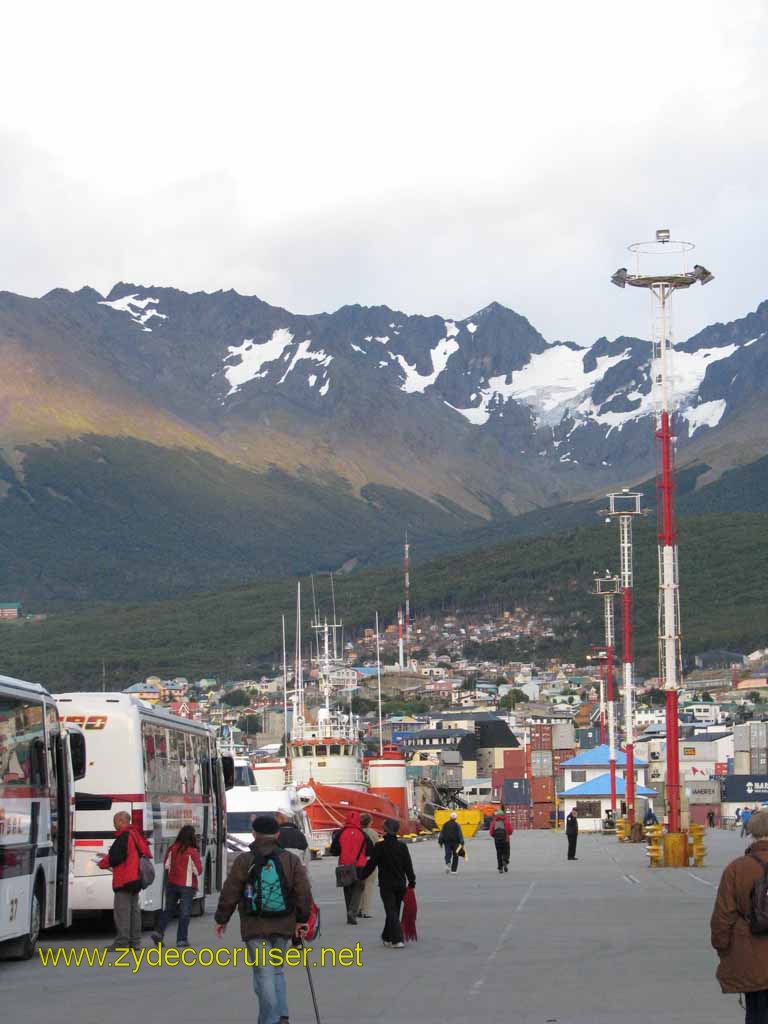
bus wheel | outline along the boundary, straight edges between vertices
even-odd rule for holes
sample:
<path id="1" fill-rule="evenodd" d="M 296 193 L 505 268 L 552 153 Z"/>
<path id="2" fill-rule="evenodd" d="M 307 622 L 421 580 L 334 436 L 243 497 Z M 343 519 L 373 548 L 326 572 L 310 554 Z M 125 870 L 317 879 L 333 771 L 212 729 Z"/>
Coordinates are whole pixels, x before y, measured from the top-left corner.
<path id="1" fill-rule="evenodd" d="M 30 929 L 28 933 L 9 945 L 9 952 L 11 956 L 26 960 L 30 959 L 34 956 L 44 919 L 44 887 L 42 881 L 39 877 L 35 883 L 30 905 Z"/>

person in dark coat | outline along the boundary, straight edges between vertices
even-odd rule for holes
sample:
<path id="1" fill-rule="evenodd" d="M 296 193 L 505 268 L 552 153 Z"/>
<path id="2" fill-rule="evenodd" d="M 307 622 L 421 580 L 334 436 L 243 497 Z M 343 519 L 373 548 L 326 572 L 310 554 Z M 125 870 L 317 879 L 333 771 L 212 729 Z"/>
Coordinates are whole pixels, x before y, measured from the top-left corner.
<path id="1" fill-rule="evenodd" d="M 458 848 L 464 844 L 463 834 L 457 820 L 457 816 L 454 811 L 443 825 L 438 838 L 438 843 L 443 849 L 446 867 L 446 873 L 456 873 L 459 861 Z"/>
<path id="2" fill-rule="evenodd" d="M 278 845 L 284 849 L 294 851 L 302 859 L 308 848 L 308 843 L 305 835 L 288 815 L 281 811 L 276 811 L 275 816 L 279 826 L 278 839 Z"/>
<path id="3" fill-rule="evenodd" d="M 746 1001 L 746 1024 L 765 1024 L 768 1020 L 768 957 L 766 953 L 766 937 L 752 935 L 747 918 L 750 913 L 752 887 L 768 866 L 768 811 L 758 811 L 750 817 L 748 830 L 754 841 L 743 856 L 731 862 L 725 869 L 721 878 L 711 919 L 711 942 L 719 958 L 716 976 L 724 993 L 743 993 Z"/>
<path id="4" fill-rule="evenodd" d="M 404 895 L 407 887 L 415 888 L 415 877 L 410 852 L 406 843 L 398 838 L 399 822 L 393 819 L 387 819 L 384 823 L 384 838 L 374 846 L 373 853 L 360 876 L 364 880 L 378 869 L 379 889 L 385 912 L 385 923 L 382 935 L 383 945 L 395 948 L 404 948 L 403 936 L 400 921 L 400 912 Z"/>
<path id="5" fill-rule="evenodd" d="M 495 814 L 490 826 L 490 832 L 493 839 L 497 858 L 497 865 L 499 873 L 508 872 L 510 853 L 510 839 L 512 832 L 511 822 L 502 810 L 498 810 Z"/>
<path id="6" fill-rule="evenodd" d="M 566 834 L 568 845 L 568 849 L 567 860 L 572 861 L 577 860 L 576 853 L 578 834 L 579 830 L 577 813 L 574 808 L 568 815 L 566 819 Z"/>

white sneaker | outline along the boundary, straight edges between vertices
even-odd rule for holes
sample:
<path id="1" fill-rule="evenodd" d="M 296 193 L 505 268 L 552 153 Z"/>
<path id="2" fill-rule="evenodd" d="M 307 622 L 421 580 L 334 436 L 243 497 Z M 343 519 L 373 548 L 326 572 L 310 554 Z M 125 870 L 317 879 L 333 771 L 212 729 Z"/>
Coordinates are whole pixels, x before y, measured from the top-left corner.
<path id="1" fill-rule="evenodd" d="M 450 867 L 446 866 L 445 871 L 446 874 L 449 874 L 450 872 Z"/>
<path id="2" fill-rule="evenodd" d="M 383 940 L 383 945 L 386 947 L 391 947 L 392 945 L 392 943 L 386 940 Z"/>
<path id="3" fill-rule="evenodd" d="M 399 949 L 404 948 L 404 943 L 402 942 L 398 942 L 400 943 L 395 943 L 391 944 L 393 949 L 394 948 Z"/>

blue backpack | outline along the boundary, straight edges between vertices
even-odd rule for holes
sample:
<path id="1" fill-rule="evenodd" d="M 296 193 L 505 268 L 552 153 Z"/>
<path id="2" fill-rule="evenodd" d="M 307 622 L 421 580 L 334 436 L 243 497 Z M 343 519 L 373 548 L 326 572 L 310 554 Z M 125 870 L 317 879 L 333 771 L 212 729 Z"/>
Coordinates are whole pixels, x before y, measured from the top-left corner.
<path id="1" fill-rule="evenodd" d="M 244 893 L 246 912 L 250 915 L 262 917 L 280 917 L 292 913 L 296 908 L 291 896 L 281 861 L 284 856 L 292 856 L 284 851 L 276 851 L 266 856 L 254 855 L 252 860 Z"/>

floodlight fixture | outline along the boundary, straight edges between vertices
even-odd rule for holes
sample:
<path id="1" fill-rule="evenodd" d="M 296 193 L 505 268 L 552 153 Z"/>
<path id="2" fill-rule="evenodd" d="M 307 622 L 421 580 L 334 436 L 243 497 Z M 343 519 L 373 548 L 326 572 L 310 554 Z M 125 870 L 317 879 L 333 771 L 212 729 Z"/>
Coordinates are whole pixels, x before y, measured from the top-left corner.
<path id="1" fill-rule="evenodd" d="M 622 288 L 626 287 L 628 271 L 626 267 L 620 268 L 611 276 L 611 282 L 618 287 Z"/>
<path id="2" fill-rule="evenodd" d="M 700 282 L 702 286 L 708 284 L 714 279 L 714 275 L 704 267 L 702 265 L 696 264 L 693 268 L 693 275 Z"/>

